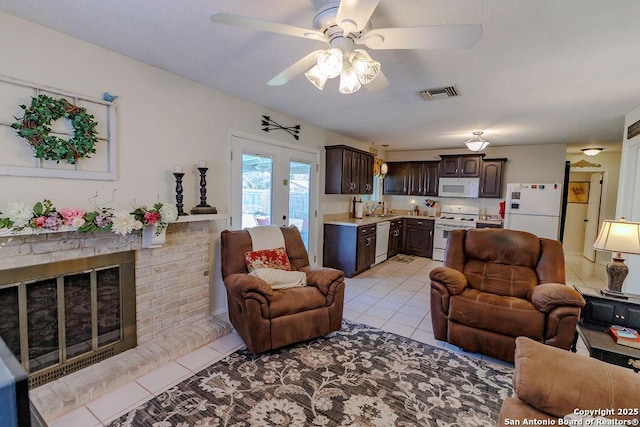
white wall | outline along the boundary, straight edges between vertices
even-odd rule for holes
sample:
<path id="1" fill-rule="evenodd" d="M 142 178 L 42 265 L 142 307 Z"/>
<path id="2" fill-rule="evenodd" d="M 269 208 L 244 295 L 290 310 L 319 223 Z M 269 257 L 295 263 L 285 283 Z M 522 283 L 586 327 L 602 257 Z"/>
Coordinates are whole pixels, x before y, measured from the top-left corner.
<path id="1" fill-rule="evenodd" d="M 109 201 L 115 189 L 115 199 L 109 206 L 128 209 L 132 204 L 151 204 L 158 200 L 175 204 L 173 169 L 177 163 L 185 168 L 184 187 L 184 204 L 187 211 L 199 202 L 199 190 L 195 167 L 198 160 L 205 160 L 209 167 L 207 178 L 207 202 L 222 212 L 228 212 L 229 166 L 227 159 L 229 132 L 235 130 L 292 143 L 294 138 L 283 132 L 264 133 L 260 128 L 261 114 L 271 115 L 277 122 L 289 125 L 302 124 L 300 144 L 319 149 L 324 164 L 324 145 L 347 144 L 358 147 L 361 143 L 231 96 L 222 92 L 66 35 L 0 12 L 0 74 L 5 76 L 100 99 L 104 91 L 118 95 L 118 178 L 114 181 L 96 181 L 0 176 L 0 210 L 9 202 L 24 202 L 30 204 L 48 197 L 59 208 L 68 206 L 89 207 L 89 198 L 97 192 L 101 202 Z M 214 285 L 214 310 L 227 306 L 219 279 Z M 319 219 L 324 211 L 324 166 L 321 174 Z M 27 144 L 24 139 L 16 137 L 3 143 Z M 224 224 L 216 224 L 212 233 L 219 233 Z M 219 276 L 219 266 L 214 264 L 214 276 Z M 329 200 L 330 210 L 334 202 Z"/>
<path id="2" fill-rule="evenodd" d="M 628 127 L 640 120 L 640 105 L 625 117 L 625 122 L 620 169 L 620 178 L 618 190 L 618 198 L 616 208 L 616 218 L 624 217 L 631 221 L 640 222 L 640 198 L 638 195 L 640 191 L 640 134 L 628 140 L 627 137 Z M 623 291 L 636 294 L 640 294 L 640 255 L 628 255 L 627 262 L 629 269 L 629 274 L 623 285 Z"/>
<path id="3" fill-rule="evenodd" d="M 488 214 L 498 214 L 499 202 L 504 199 L 504 192 L 507 183 L 531 182 L 548 183 L 563 182 L 566 153 L 566 144 L 554 144 L 552 145 L 535 145 L 495 147 L 490 146 L 482 152 L 487 159 L 494 158 L 508 158 L 504 165 L 503 180 L 503 190 L 502 199 L 446 199 L 446 203 L 451 203 L 475 206 L 479 206 L 484 212 L 485 208 Z M 388 161 L 415 161 L 440 160 L 439 155 L 452 154 L 472 154 L 464 147 L 452 149 L 402 151 L 389 151 L 386 156 Z M 411 208 L 411 200 L 415 200 L 424 210 L 424 198 L 412 196 L 385 196 L 394 209 L 406 210 Z"/>

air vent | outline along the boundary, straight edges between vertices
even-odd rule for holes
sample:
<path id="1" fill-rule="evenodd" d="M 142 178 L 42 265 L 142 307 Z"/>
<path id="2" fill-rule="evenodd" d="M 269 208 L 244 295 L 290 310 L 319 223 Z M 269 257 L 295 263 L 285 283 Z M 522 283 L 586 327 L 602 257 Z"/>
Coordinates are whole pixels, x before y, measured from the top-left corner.
<path id="1" fill-rule="evenodd" d="M 454 86 L 449 86 L 447 87 L 433 88 L 420 91 L 419 93 L 425 100 L 430 101 L 439 100 L 458 96 L 458 93 Z"/>

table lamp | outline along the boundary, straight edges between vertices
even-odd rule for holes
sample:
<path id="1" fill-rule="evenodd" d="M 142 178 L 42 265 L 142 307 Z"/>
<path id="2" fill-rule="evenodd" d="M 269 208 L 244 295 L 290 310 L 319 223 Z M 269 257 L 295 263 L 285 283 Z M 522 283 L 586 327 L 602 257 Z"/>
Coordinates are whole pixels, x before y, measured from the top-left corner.
<path id="1" fill-rule="evenodd" d="M 600 292 L 604 295 L 618 297 L 626 297 L 622 291 L 622 286 L 625 279 L 628 274 L 628 268 L 622 257 L 622 253 L 633 254 L 640 254 L 640 223 L 626 221 L 624 217 L 619 220 L 604 220 L 592 249 L 613 252 L 611 261 L 607 264 L 606 269 L 608 276 L 608 282 L 607 289 Z"/>

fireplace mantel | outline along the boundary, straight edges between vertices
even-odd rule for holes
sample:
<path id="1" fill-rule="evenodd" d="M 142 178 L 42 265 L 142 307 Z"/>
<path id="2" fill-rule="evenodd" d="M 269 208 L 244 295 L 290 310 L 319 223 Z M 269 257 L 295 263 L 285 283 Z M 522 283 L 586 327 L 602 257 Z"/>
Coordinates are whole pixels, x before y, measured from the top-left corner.
<path id="1" fill-rule="evenodd" d="M 26 228 L 18 232 L 13 232 L 7 229 L 0 229 L 0 237 L 6 237 L 30 235 L 49 234 L 56 233 L 73 232 L 77 231 L 77 228 L 70 226 L 62 226 L 55 230 L 35 230 L 30 228 Z M 183 223 L 203 221 L 212 221 L 230 218 L 228 214 L 203 214 L 201 215 L 191 215 L 179 216 L 178 219 L 170 224 L 179 223 Z"/>

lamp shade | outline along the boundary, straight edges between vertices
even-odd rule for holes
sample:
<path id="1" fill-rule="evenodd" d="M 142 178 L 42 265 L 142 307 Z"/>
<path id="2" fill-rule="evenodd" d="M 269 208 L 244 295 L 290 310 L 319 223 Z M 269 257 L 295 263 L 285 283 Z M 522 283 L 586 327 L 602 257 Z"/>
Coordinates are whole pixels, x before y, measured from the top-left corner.
<path id="1" fill-rule="evenodd" d="M 361 88 L 361 84 L 357 77 L 357 76 L 353 67 L 343 70 L 340 75 L 339 92 L 345 94 L 350 94 L 355 92 Z"/>
<path id="2" fill-rule="evenodd" d="M 640 223 L 636 222 L 627 222 L 623 217 L 620 221 L 609 220 L 605 220 L 601 227 L 597 238 L 592 248 L 596 250 L 610 251 L 619 253 L 640 254 Z"/>
<path id="3" fill-rule="evenodd" d="M 585 155 L 590 156 L 594 156 L 598 154 L 604 150 L 604 148 L 586 148 L 581 150 Z"/>
<path id="4" fill-rule="evenodd" d="M 483 139 L 482 136 L 483 132 L 479 131 L 473 133 L 475 137 L 465 142 L 466 146 L 470 151 L 477 152 L 481 151 L 489 145 L 489 142 Z"/>

